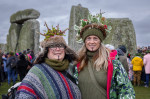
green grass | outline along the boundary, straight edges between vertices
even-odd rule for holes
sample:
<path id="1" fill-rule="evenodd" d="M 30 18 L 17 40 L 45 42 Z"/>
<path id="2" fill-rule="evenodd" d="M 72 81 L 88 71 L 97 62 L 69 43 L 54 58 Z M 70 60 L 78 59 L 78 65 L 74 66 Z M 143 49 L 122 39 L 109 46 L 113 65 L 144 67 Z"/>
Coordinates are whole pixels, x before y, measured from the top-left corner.
<path id="1" fill-rule="evenodd" d="M 145 86 L 134 86 L 135 93 L 136 95 L 136 99 L 150 99 L 150 87 L 148 88 L 143 87 Z M 2 99 L 1 95 L 4 94 L 6 94 L 8 90 L 10 87 L 11 86 L 8 86 L 7 82 L 3 82 L 2 85 L 1 87 L 0 85 L 0 99 Z"/>
<path id="2" fill-rule="evenodd" d="M 7 82 L 3 82 L 1 86 L 0 87 L 0 99 L 2 99 L 2 95 L 5 94 L 9 93 L 8 92 L 8 89 L 13 85 L 11 81 L 11 85 L 7 85 L 9 84 Z M 17 80 L 16 83 L 20 81 L 18 80 Z"/>
<path id="3" fill-rule="evenodd" d="M 6 94 L 8 91 L 8 89 L 12 86 L 7 85 L 9 84 L 5 82 L 4 81 L 0 87 L 0 99 L 2 99 L 1 95 L 2 97 L 2 94 Z"/>
<path id="4" fill-rule="evenodd" d="M 150 87 L 146 88 L 143 86 L 138 86 L 134 87 L 134 88 L 136 96 L 136 99 L 150 99 Z"/>

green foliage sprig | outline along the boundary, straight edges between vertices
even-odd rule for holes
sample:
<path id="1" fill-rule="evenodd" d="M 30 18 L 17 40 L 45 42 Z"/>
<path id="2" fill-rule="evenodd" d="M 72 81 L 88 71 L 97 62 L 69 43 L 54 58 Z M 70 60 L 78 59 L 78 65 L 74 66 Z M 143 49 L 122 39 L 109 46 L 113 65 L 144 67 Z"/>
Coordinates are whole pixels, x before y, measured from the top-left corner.
<path id="1" fill-rule="evenodd" d="M 66 36 L 64 35 L 66 30 L 68 30 L 68 28 L 64 30 L 63 31 L 59 29 L 59 24 L 55 27 L 57 28 L 53 27 L 53 26 L 52 24 L 52 29 L 49 28 L 46 22 L 45 22 L 44 26 L 46 26 L 47 30 L 44 30 L 45 33 L 39 33 L 44 36 L 45 36 L 45 39 L 43 40 L 48 40 L 48 39 L 57 35 L 62 36 Z"/>

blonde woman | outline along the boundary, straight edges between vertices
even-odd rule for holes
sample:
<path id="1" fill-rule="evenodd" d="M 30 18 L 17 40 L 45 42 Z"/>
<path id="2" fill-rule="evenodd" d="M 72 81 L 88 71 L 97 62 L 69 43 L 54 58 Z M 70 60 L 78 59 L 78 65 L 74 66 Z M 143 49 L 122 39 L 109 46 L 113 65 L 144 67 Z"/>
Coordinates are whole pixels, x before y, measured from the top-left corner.
<path id="1" fill-rule="evenodd" d="M 82 39 L 84 43 L 83 47 L 80 49 L 79 53 L 79 57 L 80 57 L 78 65 L 79 67 L 79 71 L 80 71 L 78 80 L 79 82 L 79 86 L 81 93 L 82 99 L 134 99 L 135 97 L 135 93 L 132 85 L 128 78 L 128 76 L 119 60 L 116 59 L 117 52 L 116 50 L 112 50 L 110 53 L 108 50 L 102 43 L 102 42 L 106 37 L 106 32 L 110 30 L 110 29 L 107 28 L 107 25 L 105 25 L 98 23 L 101 21 L 95 22 L 97 21 L 91 21 L 91 19 L 96 17 L 91 17 L 93 18 L 87 20 L 83 20 L 81 21 L 85 21 L 86 25 L 83 25 L 82 24 L 85 22 L 81 22 L 81 23 L 82 27 L 83 26 L 79 33 L 81 39 L 80 40 Z M 97 20 L 103 17 L 99 16 L 97 19 Z"/>

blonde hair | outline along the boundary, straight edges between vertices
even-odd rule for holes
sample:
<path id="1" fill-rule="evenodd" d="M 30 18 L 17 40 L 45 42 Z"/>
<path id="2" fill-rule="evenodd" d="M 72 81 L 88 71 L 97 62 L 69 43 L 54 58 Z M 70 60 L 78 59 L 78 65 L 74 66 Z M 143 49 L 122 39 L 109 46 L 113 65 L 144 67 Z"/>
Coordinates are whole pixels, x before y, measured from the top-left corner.
<path id="1" fill-rule="evenodd" d="M 109 56 L 109 51 L 101 42 L 100 48 L 98 50 L 98 54 L 97 54 L 93 56 L 94 66 L 97 71 L 100 71 L 103 67 L 105 71 L 107 71 Z M 86 45 L 85 47 L 85 43 L 80 50 L 79 49 L 79 53 L 78 51 L 80 65 L 79 70 L 82 70 L 87 64 L 88 66 L 88 59 L 86 54 L 87 50 Z"/>

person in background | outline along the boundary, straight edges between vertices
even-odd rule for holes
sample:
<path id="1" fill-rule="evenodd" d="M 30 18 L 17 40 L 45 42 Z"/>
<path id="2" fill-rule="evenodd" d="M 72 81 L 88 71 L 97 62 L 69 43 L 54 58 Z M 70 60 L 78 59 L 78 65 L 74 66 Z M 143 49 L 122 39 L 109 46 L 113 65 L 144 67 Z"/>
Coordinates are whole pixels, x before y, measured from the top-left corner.
<path id="1" fill-rule="evenodd" d="M 107 44 L 105 46 L 110 53 L 110 57 L 111 59 L 115 59 L 116 56 L 117 58 L 117 50 L 115 50 L 115 47 L 113 45 Z"/>
<path id="2" fill-rule="evenodd" d="M 119 58 L 119 60 L 122 64 L 128 75 L 129 70 L 127 61 L 127 57 L 125 55 L 126 51 L 126 47 L 123 45 L 122 45 L 118 47 L 117 51 Z"/>
<path id="3" fill-rule="evenodd" d="M 26 59 L 30 62 L 31 62 L 32 58 L 31 54 L 30 56 L 31 52 L 32 51 L 27 51 Z"/>
<path id="4" fill-rule="evenodd" d="M 25 76 L 26 76 L 28 64 L 27 60 L 25 59 L 25 55 L 23 54 L 22 53 L 19 57 L 19 59 L 17 63 L 16 69 L 19 75 L 20 79 L 21 82 Z"/>
<path id="5" fill-rule="evenodd" d="M 133 66 L 133 70 L 134 80 L 133 82 L 135 87 L 136 85 L 140 86 L 141 82 L 141 74 L 143 65 L 143 61 L 141 57 L 140 57 L 138 53 L 136 53 L 134 58 L 133 58 L 131 62 Z"/>
<path id="6" fill-rule="evenodd" d="M 79 56 L 79 61 L 77 65 L 79 66 L 79 79 L 78 77 L 80 92 L 81 90 L 82 99 L 134 99 L 135 97 L 135 93 L 132 85 L 125 70 L 122 65 L 118 59 L 116 59 L 117 51 L 111 52 L 104 46 L 102 42 L 106 37 L 107 32 L 110 31 L 111 27 L 98 22 L 102 22 L 100 21 L 106 19 L 100 15 L 102 14 L 97 14 L 97 16 L 95 16 L 89 15 L 89 19 L 81 19 L 81 25 L 77 27 L 78 26 L 75 26 L 78 32 L 77 35 L 78 39 L 77 43 L 83 41 L 84 43 L 78 54 Z M 109 27 L 109 29 L 106 28 Z"/>
<path id="7" fill-rule="evenodd" d="M 27 72 L 32 68 L 33 65 L 32 64 L 30 61 L 31 56 L 30 55 L 27 55 L 27 53 L 29 54 L 30 53 L 30 49 L 27 49 L 27 51 L 25 49 L 22 54 L 24 54 L 25 58 L 27 60 L 28 63 Z M 27 51 L 29 51 L 27 52 Z M 29 56 L 29 57 L 28 57 Z"/>
<path id="8" fill-rule="evenodd" d="M 2 60 L 2 54 L 3 56 L 2 51 L 0 47 L 0 85 L 1 87 L 2 78 L 3 80 L 2 68 L 3 61 Z"/>
<path id="9" fill-rule="evenodd" d="M 8 58 L 7 61 L 7 66 L 6 64 L 8 75 L 8 85 L 11 85 L 11 77 L 13 80 L 13 86 L 15 84 L 16 80 L 16 74 L 15 76 L 16 72 L 16 69 L 15 68 L 11 68 L 11 63 L 13 60 L 17 60 L 16 59 L 14 55 L 14 52 L 9 52 Z"/>
<path id="10" fill-rule="evenodd" d="M 31 50 L 31 54 L 30 54 L 33 60 L 34 56 L 35 58 L 34 52 L 35 51 Z"/>
<path id="11" fill-rule="evenodd" d="M 37 58 L 35 64 L 30 70 L 23 80 L 22 81 L 21 85 L 18 88 L 17 93 L 15 99 L 23 99 L 21 98 L 28 99 L 81 99 L 81 94 L 77 84 L 77 78 L 78 74 L 76 65 L 74 65 L 74 61 L 77 61 L 77 56 L 74 51 L 69 48 L 66 43 L 64 39 L 64 38 L 60 35 L 66 31 L 60 32 L 62 31 L 56 31 L 58 32 L 57 35 L 54 33 L 50 31 L 48 38 L 46 37 L 44 41 L 41 44 L 43 50 Z M 59 28 L 55 29 L 58 30 L 58 29 Z"/>
<path id="12" fill-rule="evenodd" d="M 18 61 L 20 56 L 19 53 L 15 53 L 16 65 Z M 18 71 L 16 70 L 15 76 L 16 75 L 16 81 L 18 81 Z M 17 69 L 15 68 L 15 69 Z"/>
<path id="13" fill-rule="evenodd" d="M 129 80 L 132 81 L 133 81 L 133 66 L 131 62 L 131 54 L 128 53 L 127 56 L 127 61 L 129 69 L 129 74 L 128 72 Z"/>
<path id="14" fill-rule="evenodd" d="M 4 72 L 4 79 L 5 81 L 8 77 L 7 72 L 7 66 L 6 68 L 7 60 L 7 55 L 3 54 L 2 58 L 3 62 Z"/>
<path id="15" fill-rule="evenodd" d="M 143 61 L 144 59 L 144 64 L 146 77 L 146 82 L 145 87 L 149 87 L 149 82 L 150 68 L 150 50 L 148 50 L 146 55 L 144 56 Z"/>
<path id="16" fill-rule="evenodd" d="M 115 50 L 114 46 L 110 44 L 107 44 L 104 46 L 110 50 Z"/>

